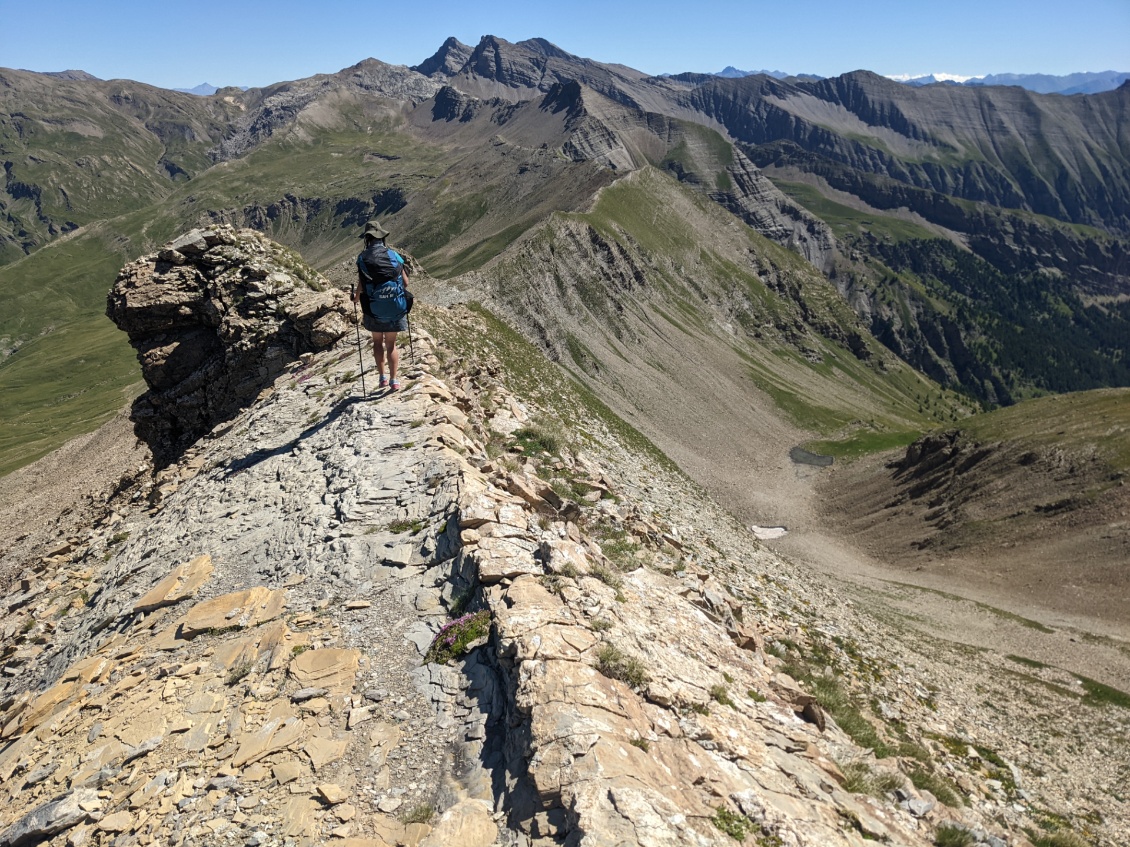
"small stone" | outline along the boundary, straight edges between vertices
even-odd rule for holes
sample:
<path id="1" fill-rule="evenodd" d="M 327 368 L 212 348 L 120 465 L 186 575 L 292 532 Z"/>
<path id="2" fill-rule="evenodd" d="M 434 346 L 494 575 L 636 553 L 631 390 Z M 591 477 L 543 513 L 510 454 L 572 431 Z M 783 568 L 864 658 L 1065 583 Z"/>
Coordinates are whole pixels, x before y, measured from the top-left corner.
<path id="1" fill-rule="evenodd" d="M 387 814 L 391 814 L 401 807 L 404 801 L 400 798 L 396 797 L 386 797 L 379 802 L 377 806 L 378 810 Z"/>
<path id="2" fill-rule="evenodd" d="M 321 688 L 305 688 L 295 692 L 291 696 L 292 702 L 299 703 L 316 698 L 323 697 L 328 693 L 327 689 Z"/>
<path id="3" fill-rule="evenodd" d="M 345 605 L 345 610 L 356 610 L 369 608 L 373 605 L 370 601 L 358 600 L 347 601 Z"/>
<path id="4" fill-rule="evenodd" d="M 38 784 L 49 778 L 59 767 L 59 763 L 53 763 L 36 768 L 26 776 L 25 786 L 30 787 Z"/>
<path id="5" fill-rule="evenodd" d="M 936 803 L 923 799 L 911 799 L 906 802 L 908 810 L 917 817 L 923 817 L 929 813 L 936 805 Z"/>
<path id="6" fill-rule="evenodd" d="M 273 775 L 280 785 L 284 785 L 297 779 L 306 770 L 297 762 L 292 760 L 276 764 L 272 770 Z"/>
<path id="7" fill-rule="evenodd" d="M 324 783 L 317 786 L 317 792 L 325 802 L 331 805 L 336 805 L 345 802 L 348 796 L 344 790 L 336 784 L 330 783 Z"/>
<path id="8" fill-rule="evenodd" d="M 322 697 L 316 697 L 305 702 L 300 705 L 301 711 L 309 713 L 318 716 L 329 710 L 331 705 L 329 701 Z"/>
<path id="9" fill-rule="evenodd" d="M 356 816 L 357 812 L 356 807 L 349 803 L 343 803 L 334 807 L 334 814 L 341 822 L 346 823 L 350 821 Z"/>
<path id="10" fill-rule="evenodd" d="M 364 697 L 368 700 L 378 703 L 384 700 L 388 696 L 388 692 L 380 689 L 369 689 L 364 692 Z"/>
<path id="11" fill-rule="evenodd" d="M 258 782 L 267 778 L 271 772 L 264 764 L 256 763 L 243 770 L 242 777 L 245 781 L 252 782 Z"/>
<path id="12" fill-rule="evenodd" d="M 352 729 L 359 725 L 372 719 L 373 715 L 371 711 L 371 707 L 367 707 L 352 708 L 349 713 L 347 728 Z"/>
<path id="13" fill-rule="evenodd" d="M 98 829 L 108 832 L 122 832 L 130 829 L 133 823 L 133 817 L 129 812 L 121 811 L 102 818 L 97 825 Z"/>

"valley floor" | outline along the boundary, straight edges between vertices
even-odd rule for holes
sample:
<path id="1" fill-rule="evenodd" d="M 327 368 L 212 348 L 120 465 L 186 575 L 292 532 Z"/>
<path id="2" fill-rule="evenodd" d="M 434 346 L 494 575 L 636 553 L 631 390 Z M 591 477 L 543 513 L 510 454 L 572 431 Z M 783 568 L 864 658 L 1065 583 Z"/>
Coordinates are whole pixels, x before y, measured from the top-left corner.
<path id="1" fill-rule="evenodd" d="M 833 579 L 850 581 L 909 628 L 956 643 L 1072 670 L 1124 691 L 1130 691 L 1130 566 L 1119 565 L 1102 526 L 1064 532 L 1057 544 L 1015 545 L 995 551 L 946 555 L 912 548 L 906 536 L 885 538 L 883 549 L 867 549 L 851 537 L 852 516 L 844 504 L 851 504 L 854 492 L 901 452 L 865 459 L 853 465 L 822 468 L 793 463 L 788 450 L 810 436 L 768 416 L 712 416 L 708 424 L 694 420 L 696 412 L 681 401 L 667 404 L 669 416 L 633 416 L 628 408 L 617 409 L 675 460 L 683 470 L 745 526 L 786 527 L 783 538 L 764 540 L 765 547 Z M 1096 560 L 1103 563 L 1082 587 L 1071 573 Z M 1127 509 L 1109 516 L 1116 531 L 1125 534 Z M 685 427 L 697 433 L 692 446 L 679 433 Z M 1116 495 L 1126 502 L 1125 486 Z"/>

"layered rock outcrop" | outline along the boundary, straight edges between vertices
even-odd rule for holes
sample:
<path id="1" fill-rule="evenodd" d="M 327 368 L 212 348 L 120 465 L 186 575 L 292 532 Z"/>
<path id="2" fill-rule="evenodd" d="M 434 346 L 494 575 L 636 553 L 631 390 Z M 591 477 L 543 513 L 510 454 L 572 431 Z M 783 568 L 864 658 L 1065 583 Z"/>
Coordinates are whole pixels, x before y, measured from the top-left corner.
<path id="1" fill-rule="evenodd" d="M 167 461 L 250 402 L 263 387 L 301 354 L 329 347 L 349 330 L 353 312 L 346 296 L 307 266 L 298 255 L 253 230 L 220 225 L 204 230 L 194 230 L 167 244 L 162 250 L 125 265 L 115 281 L 107 299 L 107 315 L 128 335 L 150 390 L 135 402 L 132 415 L 138 435 L 148 443 L 159 461 Z"/>

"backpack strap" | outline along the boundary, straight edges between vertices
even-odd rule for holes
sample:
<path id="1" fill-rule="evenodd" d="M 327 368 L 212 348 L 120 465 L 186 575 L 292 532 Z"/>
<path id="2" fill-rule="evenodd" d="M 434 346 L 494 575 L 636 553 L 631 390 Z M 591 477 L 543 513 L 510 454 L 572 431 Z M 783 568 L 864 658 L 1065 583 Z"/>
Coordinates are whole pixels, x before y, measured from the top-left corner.
<path id="1" fill-rule="evenodd" d="M 356 261 L 359 273 L 363 278 L 365 280 L 370 282 L 373 280 L 365 268 L 362 258 L 362 254 L 358 254 Z"/>

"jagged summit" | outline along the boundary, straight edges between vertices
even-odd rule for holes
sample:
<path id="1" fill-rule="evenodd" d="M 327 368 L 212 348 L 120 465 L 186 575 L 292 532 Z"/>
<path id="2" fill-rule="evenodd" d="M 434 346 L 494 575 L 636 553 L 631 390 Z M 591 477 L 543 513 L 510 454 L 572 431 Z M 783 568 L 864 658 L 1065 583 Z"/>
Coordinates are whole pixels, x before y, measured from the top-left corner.
<path id="1" fill-rule="evenodd" d="M 605 93 L 626 91 L 637 81 L 646 79 L 646 75 L 623 66 L 606 64 L 576 56 L 541 38 L 530 39 L 514 43 L 493 35 L 484 35 L 475 47 L 471 48 L 454 38 L 447 39 L 436 54 L 413 69 L 427 76 L 450 81 L 462 90 L 480 97 L 503 96 L 527 96 L 537 91 L 546 91 L 555 84 L 575 80 Z"/>
<path id="2" fill-rule="evenodd" d="M 434 76 L 438 75 L 447 77 L 454 76 L 465 66 L 473 51 L 471 47 L 464 44 L 454 37 L 448 37 L 437 52 L 420 64 L 412 67 L 412 69 L 426 76 Z"/>

